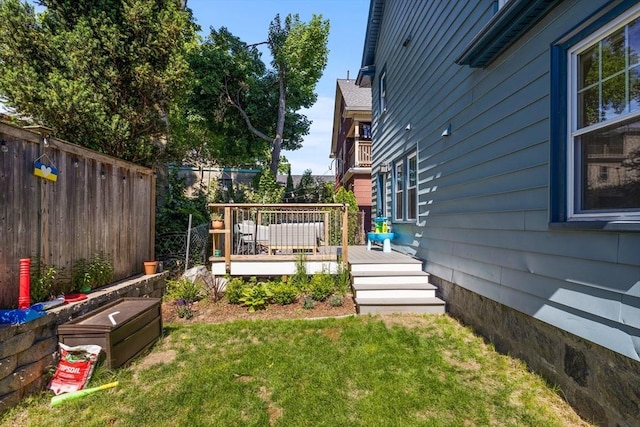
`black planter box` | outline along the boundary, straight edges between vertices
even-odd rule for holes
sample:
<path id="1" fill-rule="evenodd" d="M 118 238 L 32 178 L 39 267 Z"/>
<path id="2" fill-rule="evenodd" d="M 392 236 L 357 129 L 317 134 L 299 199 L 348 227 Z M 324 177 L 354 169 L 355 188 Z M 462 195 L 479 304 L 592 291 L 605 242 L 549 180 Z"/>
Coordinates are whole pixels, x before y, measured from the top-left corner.
<path id="1" fill-rule="evenodd" d="M 162 329 L 161 298 L 122 298 L 109 304 L 66 323 L 58 326 L 58 334 L 59 342 L 71 346 L 93 344 L 101 346 L 106 357 L 104 363 L 107 368 L 116 368 L 127 364 L 140 353 L 148 348 L 161 336 Z"/>

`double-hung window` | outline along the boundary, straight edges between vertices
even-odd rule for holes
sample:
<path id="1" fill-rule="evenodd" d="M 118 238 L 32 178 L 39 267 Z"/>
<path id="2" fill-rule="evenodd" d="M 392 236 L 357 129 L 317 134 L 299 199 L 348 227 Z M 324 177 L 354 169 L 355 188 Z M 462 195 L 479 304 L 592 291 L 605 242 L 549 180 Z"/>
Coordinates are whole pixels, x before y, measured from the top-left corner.
<path id="1" fill-rule="evenodd" d="M 394 198 L 393 202 L 394 206 L 394 221 L 415 221 L 417 218 L 417 204 L 418 200 L 417 193 L 417 154 L 414 152 L 397 160 L 394 164 Z"/>
<path id="2" fill-rule="evenodd" d="M 415 153 L 408 157 L 407 162 L 407 210 L 406 214 L 407 220 L 415 220 L 417 213 L 417 157 Z"/>
<path id="3" fill-rule="evenodd" d="M 395 163 L 395 199 L 394 197 L 395 205 L 395 214 L 394 219 L 400 221 L 404 219 L 404 191 L 405 183 L 404 168 L 404 164 L 403 160 L 399 160 L 399 161 Z"/>
<path id="4" fill-rule="evenodd" d="M 566 118 L 566 132 L 556 132 L 556 137 L 552 136 L 552 148 L 555 144 L 553 161 L 565 163 L 564 173 L 558 166 L 552 185 L 566 185 L 566 190 L 552 190 L 563 196 L 556 197 L 551 219 L 557 221 L 595 221 L 640 220 L 640 7 L 634 7 L 588 31 L 577 32 L 581 38 L 574 37 L 572 41 L 556 48 L 555 75 L 566 90 L 566 98 L 560 93 L 552 93 L 553 104 L 559 109 L 558 116 Z M 562 61 L 566 61 L 566 83 L 562 83 L 562 73 L 557 71 L 563 69 Z M 552 113 L 552 127 L 561 127 L 562 121 L 554 118 Z M 562 99 L 566 99 L 566 112 L 562 111 Z"/>

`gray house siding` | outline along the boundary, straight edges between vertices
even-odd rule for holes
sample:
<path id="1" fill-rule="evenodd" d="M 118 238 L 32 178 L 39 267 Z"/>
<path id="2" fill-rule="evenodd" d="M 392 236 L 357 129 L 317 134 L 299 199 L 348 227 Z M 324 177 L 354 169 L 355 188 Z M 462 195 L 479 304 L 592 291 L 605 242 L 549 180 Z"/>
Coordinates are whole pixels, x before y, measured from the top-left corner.
<path id="1" fill-rule="evenodd" d="M 640 360 L 640 232 L 557 230 L 549 228 L 550 172 L 550 45 L 570 28 L 596 11 L 603 2 L 564 0 L 485 69 L 476 69 L 455 64 L 454 60 L 494 13 L 494 1 L 425 2 L 421 1 L 386 0 L 375 55 L 376 74 L 372 80 L 373 116 L 374 198 L 378 197 L 375 174 L 381 164 L 394 161 L 415 149 L 418 155 L 418 222 L 393 222 L 395 249 L 422 257 L 429 273 L 635 360 Z M 379 76 L 386 72 L 386 112 L 379 111 Z M 386 190 L 387 212 L 392 216 L 392 177 L 390 173 Z M 447 137 L 440 137 L 443 130 L 449 123 L 453 132 Z M 405 48 L 402 43 L 409 34 L 412 38 Z"/>

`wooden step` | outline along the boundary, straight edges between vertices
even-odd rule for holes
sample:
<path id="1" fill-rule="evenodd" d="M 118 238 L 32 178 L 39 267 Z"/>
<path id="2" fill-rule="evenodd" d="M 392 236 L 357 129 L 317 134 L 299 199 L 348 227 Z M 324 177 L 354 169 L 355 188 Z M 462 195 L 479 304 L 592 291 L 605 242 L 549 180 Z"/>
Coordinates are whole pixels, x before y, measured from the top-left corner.
<path id="1" fill-rule="evenodd" d="M 394 262 L 392 263 L 364 264 L 350 264 L 350 270 L 352 273 L 371 272 L 394 272 L 392 273 L 422 271 L 422 262 Z"/>
<path id="2" fill-rule="evenodd" d="M 374 286 L 380 284 L 382 285 L 386 284 L 396 289 L 401 289 L 396 286 L 401 285 L 411 286 L 427 284 L 429 279 L 429 274 L 422 271 L 409 271 L 405 272 L 357 272 L 351 274 L 353 285 L 370 285 Z M 412 289 L 416 289 L 415 287 L 411 287 Z"/>
<path id="3" fill-rule="evenodd" d="M 409 289 L 414 290 L 434 290 L 438 288 L 426 281 L 420 282 L 411 282 L 389 283 L 382 280 L 375 282 L 367 282 L 363 283 L 354 281 L 352 284 L 353 291 L 372 290 L 407 290 Z"/>
<path id="4" fill-rule="evenodd" d="M 353 293 L 356 298 L 370 298 L 387 299 L 392 301 L 399 298 L 408 298 L 412 299 L 431 298 L 436 296 L 436 287 L 432 289 L 368 289 L 354 290 Z"/>
<path id="5" fill-rule="evenodd" d="M 366 298 L 358 297 L 354 299 L 356 303 L 357 311 L 360 314 L 397 313 L 422 313 L 441 314 L 445 313 L 445 302 L 437 297 L 425 298 Z"/>

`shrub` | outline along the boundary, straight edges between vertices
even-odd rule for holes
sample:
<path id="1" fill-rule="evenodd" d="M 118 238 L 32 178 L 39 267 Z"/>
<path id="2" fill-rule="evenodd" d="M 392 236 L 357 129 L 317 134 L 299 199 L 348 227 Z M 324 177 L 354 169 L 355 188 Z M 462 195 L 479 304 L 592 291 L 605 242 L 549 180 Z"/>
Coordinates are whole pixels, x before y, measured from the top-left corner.
<path id="1" fill-rule="evenodd" d="M 167 281 L 167 296 L 171 299 L 178 301 L 181 300 L 188 304 L 198 301 L 204 297 L 205 292 L 202 286 L 184 277 L 181 278 Z"/>
<path id="2" fill-rule="evenodd" d="M 90 260 L 82 258 L 75 263 L 72 269 L 71 286 L 71 290 L 77 292 L 104 286 L 113 280 L 114 272 L 113 266 L 109 258 L 103 253 L 95 253 Z"/>
<path id="3" fill-rule="evenodd" d="M 303 254 L 299 254 L 296 259 L 295 264 L 295 268 L 296 270 L 294 274 L 290 279 L 290 283 L 297 288 L 299 292 L 304 292 L 307 290 L 309 282 L 309 277 L 307 273 L 306 266 L 306 256 Z"/>
<path id="4" fill-rule="evenodd" d="M 285 277 L 284 281 L 272 283 L 269 287 L 272 293 L 272 299 L 274 303 L 282 305 L 287 305 L 292 303 L 296 300 L 298 293 L 297 287 L 287 282 Z"/>
<path id="5" fill-rule="evenodd" d="M 339 307 L 343 305 L 344 301 L 344 297 L 341 295 L 337 294 L 333 294 L 329 300 L 329 304 L 333 307 Z"/>
<path id="6" fill-rule="evenodd" d="M 272 296 L 269 288 L 265 283 L 261 283 L 247 287 L 244 289 L 239 301 L 248 307 L 249 312 L 253 312 L 259 309 L 263 309 L 267 307 Z"/>
<path id="7" fill-rule="evenodd" d="M 54 266 L 46 265 L 41 261 L 36 259 L 31 262 L 32 270 L 31 268 L 30 294 L 32 302 L 41 302 L 49 300 L 53 296 L 55 296 L 55 285 L 58 274 L 58 269 Z"/>
<path id="8" fill-rule="evenodd" d="M 329 273 L 324 272 L 313 275 L 309 284 L 309 292 L 311 297 L 316 301 L 324 301 L 334 292 L 335 288 L 335 283 L 333 277 Z"/>
<path id="9" fill-rule="evenodd" d="M 304 309 L 312 309 L 315 307 L 315 303 L 313 299 L 309 296 L 306 296 L 303 301 L 303 303 L 302 305 Z"/>
<path id="10" fill-rule="evenodd" d="M 240 277 L 235 277 L 233 278 L 228 278 L 225 290 L 225 294 L 230 304 L 239 304 L 244 290 L 249 285 Z"/>
<path id="11" fill-rule="evenodd" d="M 177 314 L 179 318 L 184 318 L 189 319 L 193 317 L 193 309 L 192 311 L 193 302 L 186 301 L 185 299 L 179 299 L 175 301 L 176 309 Z"/>
<path id="12" fill-rule="evenodd" d="M 344 268 L 343 263 L 338 263 L 337 270 L 335 277 L 335 291 L 341 295 L 345 295 L 349 292 L 351 284 L 350 277 L 350 272 L 348 268 Z"/>

